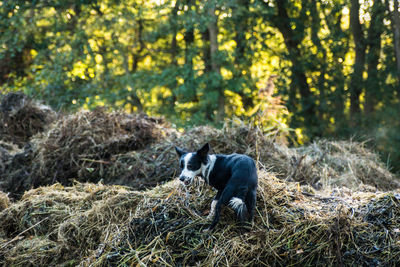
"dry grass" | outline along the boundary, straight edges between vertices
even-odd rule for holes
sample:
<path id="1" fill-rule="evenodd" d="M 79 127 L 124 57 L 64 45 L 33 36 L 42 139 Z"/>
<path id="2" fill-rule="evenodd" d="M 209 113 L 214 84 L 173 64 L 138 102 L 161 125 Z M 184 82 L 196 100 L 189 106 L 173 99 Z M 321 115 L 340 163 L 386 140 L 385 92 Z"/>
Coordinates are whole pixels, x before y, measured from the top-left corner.
<path id="1" fill-rule="evenodd" d="M 113 155 L 139 149 L 155 141 L 161 137 L 161 131 L 157 120 L 143 115 L 131 115 L 120 112 L 107 113 L 104 109 L 98 109 L 91 112 L 79 112 L 56 122 L 49 131 L 41 136 L 36 136 L 33 142 L 36 148 L 36 154 L 33 163 L 33 185 L 35 186 L 57 182 L 68 184 L 69 180 L 75 178 L 81 181 L 91 181 L 93 176 L 94 178 L 102 177 L 101 169 L 97 166 L 106 165 Z M 52 181 L 44 180 L 43 177 L 46 177 Z"/>
<path id="2" fill-rule="evenodd" d="M 7 194 L 3 192 L 0 191 L 0 211 L 1 211 L 9 207 L 11 202 L 10 201 L 10 200 Z"/>
<path id="3" fill-rule="evenodd" d="M 28 142 L 31 137 L 38 133 L 45 131 L 50 124 L 55 119 L 57 115 L 51 108 L 29 98 L 22 93 L 9 93 L 5 95 L 0 95 L 0 139 L 17 144 L 22 147 Z"/>
<path id="4" fill-rule="evenodd" d="M 206 126 L 196 127 L 181 134 L 160 120 L 140 115 L 130 115 L 119 112 L 107 113 L 103 108 L 90 112 L 80 112 L 61 118 L 52 125 L 48 131 L 35 136 L 31 141 L 32 145 L 26 147 L 13 155 L 0 147 L 0 153 L 4 152 L 6 160 L 0 160 L 0 167 L 5 173 L 6 179 L 0 182 L 0 189 L 18 197 L 27 189 L 59 182 L 67 186 L 74 180 L 96 182 L 100 180 L 107 184 L 116 184 L 127 185 L 140 190 L 155 186 L 174 177 L 177 167 L 176 155 L 173 147 L 176 145 L 193 151 L 208 141 L 215 153 L 244 153 L 258 160 L 261 166 L 274 172 L 280 179 L 299 182 L 303 185 L 307 184 L 316 189 L 327 187 L 344 185 L 354 189 L 362 185 L 371 185 L 380 190 L 390 190 L 400 187 L 400 182 L 379 159 L 377 155 L 367 148 L 364 143 L 349 141 L 335 141 L 319 140 L 309 145 L 297 148 L 289 148 L 285 145 L 274 142 L 272 137 L 264 135 L 259 129 L 242 124 L 229 123 L 221 130 Z"/>
<path id="5" fill-rule="evenodd" d="M 279 178 L 290 181 L 297 181 L 301 183 L 310 185 L 317 189 L 334 186 L 346 186 L 350 188 L 357 188 L 361 185 L 370 185 L 382 190 L 390 190 L 400 187 L 400 182 L 387 168 L 380 160 L 376 154 L 366 147 L 365 143 L 350 141 L 336 141 L 320 140 L 309 145 L 297 148 L 289 148 L 285 145 L 273 142 L 272 138 L 264 135 L 256 128 L 240 124 L 227 125 L 220 130 L 207 126 L 195 127 L 182 134 L 175 132 L 159 142 L 150 145 L 140 150 L 117 155 L 106 172 L 108 177 L 118 177 L 116 181 L 119 184 L 128 184 L 138 188 L 146 188 L 172 178 L 177 170 L 176 154 L 173 148 L 176 145 L 193 151 L 208 141 L 215 153 L 241 153 L 249 155 L 258 160 L 262 166 L 276 173 Z M 133 181 L 137 183 L 128 183 Z"/>
<path id="6" fill-rule="evenodd" d="M 258 161 L 261 166 L 277 174 L 280 179 L 290 181 L 295 181 L 312 186 L 316 189 L 334 186 L 345 186 L 351 188 L 357 188 L 361 185 L 371 185 L 380 190 L 391 190 L 400 187 L 400 182 L 381 161 L 376 153 L 367 148 L 365 143 L 351 141 L 338 141 L 320 140 L 308 145 L 297 148 L 290 148 L 285 145 L 274 142 L 272 138 L 263 134 L 259 129 L 241 124 L 226 125 L 220 130 L 206 126 L 194 128 L 171 142 L 191 150 L 199 148 L 202 144 L 209 142 L 215 153 L 241 153 L 249 155 Z M 167 162 L 169 167 L 173 162 L 174 158 L 170 157 Z"/>
<path id="7" fill-rule="evenodd" d="M 336 265 L 395 266 L 400 262 L 400 182 L 365 144 L 351 141 L 333 141 L 321 140 L 303 147 L 291 148 L 275 142 L 274 137 L 265 135 L 256 128 L 241 124 L 229 123 L 221 130 L 205 126 L 197 127 L 181 134 L 161 120 L 140 115 L 132 115 L 99 109 L 89 112 L 78 112 L 72 115 L 60 117 L 43 132 L 35 135 L 22 150 L 11 142 L 0 141 L 0 189 L 14 196 L 23 196 L 18 201 L 10 202 L 9 194 L 0 193 L 0 265 L 52 266 L 56 265 L 107 266 L 146 265 L 187 266 L 239 265 L 250 266 Z M 184 188 L 174 179 L 177 168 L 177 158 L 173 147 L 177 145 L 193 151 L 206 142 L 210 143 L 215 153 L 245 153 L 257 160 L 260 176 L 255 220 L 251 229 L 247 231 L 236 225 L 233 212 L 228 208 L 223 209 L 221 222 L 214 233 L 203 233 L 210 223 L 206 218 L 214 192 L 200 180 L 189 188 Z M 113 185 L 81 183 L 86 181 L 129 185 L 133 188 Z M 7 114 L 16 114 L 14 109 L 6 109 Z"/>
<path id="8" fill-rule="evenodd" d="M 140 197 L 138 193 L 131 192 L 123 187 L 115 186 L 106 186 L 99 184 L 77 184 L 72 187 L 64 187 L 58 184 L 47 187 L 43 187 L 26 192 L 22 198 L 0 214 L 1 221 L 0 232 L 7 240 L 0 245 L 0 260 L 7 265 L 13 264 L 20 265 L 24 264 L 37 265 L 40 261 L 41 265 L 53 265 L 58 263 L 75 262 L 83 257 L 91 250 L 96 249 L 101 240 L 113 229 L 113 225 L 119 225 L 129 219 L 129 208 L 135 207 Z"/>
<path id="9" fill-rule="evenodd" d="M 108 166 L 103 165 L 105 182 L 129 185 L 137 189 L 143 189 L 151 187 L 174 177 L 177 170 L 177 157 L 173 146 L 179 146 L 193 150 L 198 148 L 208 141 L 214 150 L 220 153 L 226 152 L 248 153 L 254 150 L 255 138 L 262 138 L 259 132 L 252 133 L 253 129 L 242 125 L 236 125 L 232 127 L 228 126 L 221 130 L 206 126 L 196 127 L 182 134 L 170 128 L 163 128 L 168 133 L 160 141 L 149 145 L 141 149 L 115 155 Z M 270 139 L 264 138 L 261 141 L 270 143 Z"/>
<path id="10" fill-rule="evenodd" d="M 11 158 L 0 164 L 0 168 L 5 170 L 4 178 L 0 182 L 0 190 L 11 192 L 14 197 L 20 197 L 25 190 L 43 185 L 53 184 L 59 182 L 65 185 L 71 185 L 73 180 L 97 182 L 102 179 L 110 183 L 116 183 L 116 176 L 111 176 L 111 172 L 107 172 L 107 168 L 114 167 L 113 162 L 119 155 L 142 148 L 163 138 L 165 125 L 161 120 L 141 115 L 132 115 L 119 112 L 108 113 L 103 109 L 98 109 L 90 112 L 82 111 L 69 116 L 62 117 L 49 127 L 48 131 L 34 136 L 30 141 L 29 145 Z"/>
<path id="11" fill-rule="evenodd" d="M 336 141 L 320 140 L 311 144 L 297 148 L 288 148 L 284 146 L 275 145 L 275 155 L 270 156 L 270 163 L 271 169 L 279 173 L 280 178 L 311 185 L 318 189 L 322 187 L 339 186 L 345 186 L 351 188 L 357 188 L 363 184 L 373 186 L 381 190 L 390 190 L 400 187 L 400 181 L 388 169 L 381 161 L 376 153 L 367 148 L 365 143 L 351 141 Z"/>
<path id="12" fill-rule="evenodd" d="M 31 162 L 33 154 L 30 146 L 27 146 L 23 149 L 19 149 L 15 144 L 11 143 L 7 143 L 3 141 L 0 141 L 0 191 L 8 192 L 10 195 L 10 197 L 14 197 L 16 192 L 22 192 L 26 190 L 31 188 L 28 177 L 31 166 Z"/>
<path id="13" fill-rule="evenodd" d="M 214 192 L 200 181 L 186 191 L 176 180 L 143 192 L 133 191 L 123 187 L 78 183 L 71 187 L 64 187 L 58 184 L 29 191 L 18 201 L 0 213 L 0 219 L 3 223 L 0 232 L 5 239 L 0 250 L 0 260 L 5 264 L 29 264 L 40 263 L 44 265 L 66 264 L 86 266 L 135 265 L 199 265 L 203 266 L 224 265 L 320 265 L 396 265 L 400 256 L 400 192 L 363 192 L 348 190 L 323 191 L 317 194 L 310 193 L 309 189 L 293 182 L 284 182 L 265 171 L 260 171 L 260 182 L 257 200 L 257 210 L 254 224 L 248 232 L 235 224 L 233 211 L 228 208 L 223 209 L 221 222 L 214 233 L 202 232 L 210 223 L 206 218 Z"/>

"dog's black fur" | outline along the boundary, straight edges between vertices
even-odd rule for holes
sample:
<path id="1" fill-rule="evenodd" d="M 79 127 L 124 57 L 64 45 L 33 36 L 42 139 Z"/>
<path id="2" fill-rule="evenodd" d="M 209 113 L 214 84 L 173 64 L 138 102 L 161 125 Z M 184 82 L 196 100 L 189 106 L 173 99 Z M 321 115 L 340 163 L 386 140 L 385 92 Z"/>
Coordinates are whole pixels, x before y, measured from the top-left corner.
<path id="1" fill-rule="evenodd" d="M 222 155 L 224 154 L 209 155 L 208 153 L 210 148 L 208 143 L 197 151 L 190 153 L 177 147 L 175 147 L 177 153 L 180 159 L 180 166 L 182 171 L 179 179 L 187 185 L 191 183 L 194 177 L 198 175 L 205 179 L 206 182 L 218 190 L 217 194 L 214 199 L 210 213 L 211 216 L 215 208 L 215 214 L 212 222 L 209 228 L 211 230 L 215 227 L 219 220 L 220 216 L 221 206 L 230 204 L 234 209 L 240 222 L 251 222 L 253 218 L 256 201 L 256 194 L 258 179 L 256 166 L 253 159 L 245 155 L 240 154 Z"/>

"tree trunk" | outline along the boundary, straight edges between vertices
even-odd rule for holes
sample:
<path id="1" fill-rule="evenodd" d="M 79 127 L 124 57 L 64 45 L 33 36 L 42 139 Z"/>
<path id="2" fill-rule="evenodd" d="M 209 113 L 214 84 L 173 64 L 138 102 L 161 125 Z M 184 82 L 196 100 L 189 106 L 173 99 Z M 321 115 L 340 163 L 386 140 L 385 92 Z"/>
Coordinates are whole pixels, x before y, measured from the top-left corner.
<path id="1" fill-rule="evenodd" d="M 171 65 L 177 68 L 178 67 L 177 58 L 179 52 L 179 48 L 176 37 L 179 30 L 178 17 L 179 5 L 180 1 L 178 0 L 177 0 L 171 13 L 171 17 L 170 22 L 172 29 L 172 36 L 170 48 L 171 52 Z M 175 103 L 177 99 L 177 98 L 175 90 L 176 89 L 178 84 L 177 79 L 177 77 L 175 77 L 170 87 L 172 95 L 171 103 Z"/>
<path id="2" fill-rule="evenodd" d="M 132 54 L 132 63 L 130 73 L 135 73 L 137 70 L 139 61 L 141 60 L 142 56 L 141 54 L 144 48 L 144 41 L 142 37 L 143 32 L 144 28 L 143 21 L 141 17 L 139 17 L 137 21 L 138 25 L 138 27 L 136 33 L 136 37 L 138 45 L 138 49 Z M 130 101 L 128 101 L 131 105 L 136 107 L 139 113 L 143 111 L 143 106 L 135 90 L 133 90 L 130 96 Z"/>
<path id="3" fill-rule="evenodd" d="M 172 65 L 176 66 L 177 64 L 177 57 L 179 49 L 178 46 L 176 36 L 178 32 L 178 26 L 177 24 L 178 18 L 177 14 L 179 9 L 179 0 L 177 0 L 171 13 L 171 18 L 170 23 L 172 27 L 172 31 L 171 50 L 171 61 Z"/>
<path id="4" fill-rule="evenodd" d="M 237 6 L 234 7 L 232 12 L 233 14 L 235 26 L 234 25 L 235 33 L 234 40 L 236 44 L 235 50 L 235 54 L 234 63 L 237 69 L 241 72 L 243 69 L 244 65 L 247 65 L 245 61 L 246 61 L 245 57 L 246 43 L 247 19 L 245 12 L 240 9 L 246 8 L 246 12 L 248 9 L 248 4 L 249 4 L 247 0 L 238 0 Z"/>
<path id="5" fill-rule="evenodd" d="M 385 1 L 387 9 L 390 13 L 390 15 L 391 23 L 394 35 L 394 47 L 396 59 L 397 73 L 399 86 L 398 86 L 400 89 L 400 15 L 398 10 L 399 8 L 399 1 L 397 0 L 393 0 L 394 4 L 394 9 L 392 12 L 390 9 L 390 5 L 388 0 Z M 399 92 L 400 94 L 400 90 L 399 88 Z"/>
<path id="6" fill-rule="evenodd" d="M 321 24 L 320 13 L 321 13 L 318 9 L 316 0 L 312 0 L 310 5 L 311 19 L 311 39 L 313 43 L 317 48 L 317 56 L 319 60 L 317 67 L 320 71 L 317 84 L 319 92 L 319 101 L 320 105 L 319 112 L 319 119 L 321 123 L 326 112 L 326 104 L 325 81 L 325 75 L 327 72 L 327 64 L 326 60 L 327 56 L 327 52 L 325 48 L 322 44 L 318 36 L 320 30 Z M 320 53 L 322 54 L 322 58 L 320 58 Z"/>
<path id="7" fill-rule="evenodd" d="M 187 84 L 187 88 L 191 88 L 191 90 L 187 93 L 186 97 L 192 101 L 196 101 L 197 99 L 196 87 L 194 84 L 195 77 L 194 79 L 193 60 L 194 55 L 193 50 L 193 44 L 195 39 L 194 30 L 194 25 L 192 24 L 188 24 L 190 25 L 186 25 L 186 30 L 184 34 L 185 48 L 184 53 L 185 51 L 185 64 L 186 74 L 184 77 L 184 82 L 186 86 Z M 186 3 L 188 7 L 188 10 L 192 10 L 191 9 L 193 5 L 192 0 L 187 0 Z"/>
<path id="8" fill-rule="evenodd" d="M 208 28 L 210 40 L 211 69 L 219 78 L 221 75 L 220 70 L 220 66 L 218 60 L 218 38 L 217 40 L 218 34 L 218 24 L 217 17 L 215 14 L 215 1 L 211 0 L 210 7 L 209 5 L 208 13 L 210 21 L 208 25 Z M 218 96 L 217 102 L 218 106 L 216 117 L 216 122 L 221 122 L 224 120 L 225 112 L 225 102 L 224 91 L 221 85 L 219 85 L 218 88 L 214 88 L 217 90 Z"/>
<path id="9" fill-rule="evenodd" d="M 366 81 L 365 103 L 364 110 L 365 115 L 368 116 L 374 111 L 374 107 L 376 103 L 376 99 L 378 96 L 380 87 L 378 75 L 378 66 L 380 57 L 381 49 L 381 36 L 383 32 L 384 28 L 383 20 L 384 18 L 385 7 L 382 0 L 375 0 L 372 8 L 371 17 L 371 21 L 370 26 L 368 30 L 368 36 L 367 40 L 368 48 L 368 53 L 366 58 L 367 64 L 367 69 L 368 77 Z"/>
<path id="10" fill-rule="evenodd" d="M 133 53 L 133 57 L 131 71 L 132 73 L 136 72 L 138 64 L 141 58 L 141 52 L 143 51 L 144 47 L 144 42 L 142 36 L 144 28 L 142 17 L 141 19 L 140 16 L 137 22 L 138 24 L 138 28 L 136 33 L 136 37 L 138 44 L 138 49 Z"/>
<path id="11" fill-rule="evenodd" d="M 345 90 L 344 69 L 344 63 L 345 56 L 348 52 L 349 48 L 348 41 L 343 41 L 343 38 L 348 39 L 348 32 L 342 29 L 342 17 L 343 7 L 332 8 L 332 11 L 328 13 L 324 12 L 325 21 L 331 36 L 334 41 L 330 46 L 330 50 L 332 53 L 332 58 L 335 59 L 332 63 L 332 68 L 331 73 L 333 79 L 332 84 L 336 88 L 332 93 L 332 108 L 330 109 L 335 121 L 335 130 L 340 136 L 340 131 L 345 128 L 348 128 L 345 113 L 345 101 L 346 97 Z"/>
<path id="12" fill-rule="evenodd" d="M 209 75 L 212 70 L 211 64 L 211 60 L 210 41 L 210 35 L 208 29 L 206 29 L 201 33 L 202 39 L 202 56 L 204 64 L 204 68 L 203 70 L 206 77 Z M 206 112 L 205 116 L 208 121 L 212 121 L 213 120 L 213 116 L 212 112 Z M 207 107 L 208 110 L 212 110 L 211 107 Z"/>
<path id="13" fill-rule="evenodd" d="M 110 74 L 110 70 L 108 66 L 109 60 L 107 56 L 107 47 L 108 46 L 104 45 L 104 41 L 103 39 L 103 44 L 99 46 L 99 53 L 102 57 L 102 62 L 104 70 L 102 79 L 103 83 L 103 85 L 102 92 L 104 93 L 110 87 L 109 82 Z"/>
<path id="14" fill-rule="evenodd" d="M 201 33 L 202 35 L 203 48 L 202 46 L 203 53 L 204 69 L 205 74 L 206 73 L 209 72 L 212 70 L 211 66 L 211 62 L 210 35 L 208 29 L 205 29 L 205 31 Z"/>
<path id="15" fill-rule="evenodd" d="M 193 71 L 193 56 L 191 51 L 191 47 L 194 41 L 194 25 L 187 25 L 186 30 L 184 34 L 185 48 L 185 64 L 189 66 L 191 74 Z M 188 0 L 187 3 L 188 6 L 188 10 L 191 10 L 192 4 L 192 0 Z"/>
<path id="16" fill-rule="evenodd" d="M 234 5 L 232 9 L 232 19 L 235 25 L 234 26 L 235 33 L 234 40 L 236 44 L 234 56 L 234 61 L 235 69 L 233 74 L 234 80 L 239 84 L 243 83 L 239 80 L 242 78 L 245 78 L 246 82 L 250 87 L 251 89 L 256 88 L 250 84 L 251 78 L 250 69 L 251 63 L 251 59 L 246 56 L 247 49 L 248 43 L 246 39 L 246 34 L 248 31 L 249 26 L 248 25 L 249 12 L 250 0 L 237 0 Z M 246 109 L 253 105 L 253 100 L 251 95 L 245 94 L 241 89 L 238 93 L 242 99 L 243 107 Z"/>
<path id="17" fill-rule="evenodd" d="M 354 123 L 357 116 L 360 112 L 360 96 L 362 92 L 363 84 L 363 76 L 365 61 L 366 46 L 362 28 L 359 18 L 359 11 L 360 7 L 359 0 L 351 0 L 350 17 L 350 25 L 355 45 L 355 61 L 353 67 L 353 71 L 350 83 L 350 114 L 352 118 L 352 122 Z"/>
<path id="18" fill-rule="evenodd" d="M 300 51 L 301 39 L 294 35 L 293 31 L 290 24 L 290 20 L 286 8 L 287 1 L 281 0 L 277 0 L 276 5 L 278 9 L 278 14 L 274 18 L 273 22 L 283 36 L 286 47 L 289 53 L 289 57 L 292 63 L 292 75 L 291 88 L 289 103 L 295 103 L 296 89 L 298 87 L 301 98 L 301 112 L 305 119 L 305 125 L 309 128 L 308 131 L 313 131 L 312 127 L 318 124 L 316 113 L 316 108 L 314 98 L 307 81 L 304 67 L 301 61 L 302 56 Z"/>

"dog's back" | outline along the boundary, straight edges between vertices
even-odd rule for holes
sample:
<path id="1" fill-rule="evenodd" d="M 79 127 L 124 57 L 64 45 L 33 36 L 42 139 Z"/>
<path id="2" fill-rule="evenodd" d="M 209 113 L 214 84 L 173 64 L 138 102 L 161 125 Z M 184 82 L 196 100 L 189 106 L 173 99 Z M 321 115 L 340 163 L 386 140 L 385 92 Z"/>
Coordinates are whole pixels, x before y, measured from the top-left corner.
<path id="1" fill-rule="evenodd" d="M 236 211 L 238 218 L 241 222 L 247 221 L 251 221 L 254 215 L 254 211 L 256 200 L 256 194 L 258 179 L 256 166 L 253 159 L 245 155 L 239 154 L 232 154 L 230 155 L 216 155 L 214 166 L 208 178 L 209 184 L 216 188 L 221 194 L 220 204 L 229 205 Z M 219 217 L 219 213 L 217 208 L 217 214 L 210 228 L 212 229 L 218 221 Z"/>
<path id="2" fill-rule="evenodd" d="M 249 188 L 253 188 L 257 187 L 257 172 L 255 164 L 253 159 L 245 155 L 240 154 L 236 154 L 226 155 L 217 154 L 213 169 L 210 173 L 209 178 L 209 184 L 219 190 L 223 190 L 228 182 L 233 185 L 239 186 L 244 185 L 248 186 Z"/>

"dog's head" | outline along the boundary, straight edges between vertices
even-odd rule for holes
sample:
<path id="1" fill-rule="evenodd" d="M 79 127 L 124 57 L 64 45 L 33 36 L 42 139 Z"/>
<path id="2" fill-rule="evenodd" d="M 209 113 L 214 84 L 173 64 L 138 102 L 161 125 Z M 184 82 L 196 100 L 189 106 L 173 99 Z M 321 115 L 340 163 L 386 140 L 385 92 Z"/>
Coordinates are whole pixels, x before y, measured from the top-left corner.
<path id="1" fill-rule="evenodd" d="M 176 153 L 178 154 L 181 173 L 179 176 L 180 181 L 181 181 L 186 185 L 190 185 L 193 180 L 195 176 L 201 174 L 202 170 L 202 166 L 205 166 L 207 162 L 207 156 L 210 148 L 208 142 L 197 151 L 195 152 L 188 152 L 175 146 Z"/>

